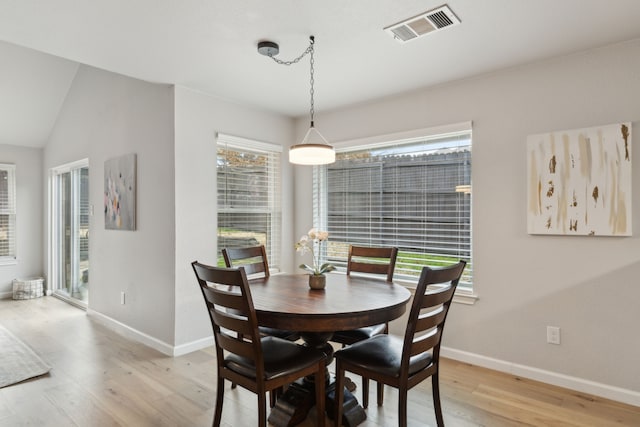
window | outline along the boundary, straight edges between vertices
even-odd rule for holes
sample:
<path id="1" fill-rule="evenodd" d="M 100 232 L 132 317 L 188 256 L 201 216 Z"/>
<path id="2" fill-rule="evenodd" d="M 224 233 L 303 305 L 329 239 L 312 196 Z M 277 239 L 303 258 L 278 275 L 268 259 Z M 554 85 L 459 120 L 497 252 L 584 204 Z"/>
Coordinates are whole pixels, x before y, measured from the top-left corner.
<path id="1" fill-rule="evenodd" d="M 218 264 L 225 265 L 221 255 L 221 248 L 243 247 L 265 245 L 270 267 L 275 268 L 279 267 L 281 210 L 280 193 L 280 166 L 282 147 L 275 145 L 226 135 L 218 134 L 217 157 L 218 225 Z"/>
<path id="2" fill-rule="evenodd" d="M 395 279 L 416 282 L 423 266 L 442 266 L 464 259 L 468 263 L 459 287 L 471 291 L 473 265 L 471 249 L 471 131 L 469 126 L 464 130 L 420 137 L 351 147 L 337 150 L 336 163 L 314 169 L 316 226 L 328 230 L 330 237 L 324 258 L 338 267 L 346 267 L 349 244 L 368 246 L 397 246 L 399 250 L 395 273 Z"/>
<path id="3" fill-rule="evenodd" d="M 0 164 L 0 263 L 13 263 L 16 259 L 16 194 L 15 171 L 15 165 L 11 164 Z"/>

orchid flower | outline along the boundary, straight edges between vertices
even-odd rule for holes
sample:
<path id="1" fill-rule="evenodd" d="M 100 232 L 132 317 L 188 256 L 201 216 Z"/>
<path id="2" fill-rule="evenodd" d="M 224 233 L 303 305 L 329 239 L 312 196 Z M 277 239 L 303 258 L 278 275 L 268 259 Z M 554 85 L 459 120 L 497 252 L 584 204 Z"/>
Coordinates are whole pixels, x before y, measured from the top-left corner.
<path id="1" fill-rule="evenodd" d="M 313 260 L 313 265 L 302 264 L 298 267 L 308 271 L 315 275 L 322 275 L 325 273 L 335 270 L 335 266 L 329 263 L 325 263 L 319 266 L 319 254 L 321 242 L 326 241 L 328 238 L 329 233 L 326 231 L 321 231 L 313 228 L 305 235 L 303 235 L 295 245 L 295 250 L 302 255 L 311 252 Z"/>

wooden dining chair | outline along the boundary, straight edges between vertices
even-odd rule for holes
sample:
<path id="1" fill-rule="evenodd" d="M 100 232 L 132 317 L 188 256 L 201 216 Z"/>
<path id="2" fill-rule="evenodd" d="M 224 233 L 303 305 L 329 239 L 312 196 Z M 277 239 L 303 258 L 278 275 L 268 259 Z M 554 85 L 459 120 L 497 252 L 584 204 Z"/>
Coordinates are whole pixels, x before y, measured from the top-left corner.
<path id="1" fill-rule="evenodd" d="M 392 282 L 397 257 L 398 249 L 395 247 L 381 248 L 383 247 L 362 247 L 350 245 L 349 250 L 346 275 L 350 276 L 352 272 L 386 276 L 386 282 Z M 388 332 L 388 324 L 381 324 L 368 327 L 345 331 L 337 331 L 331 340 L 344 345 L 348 345 L 379 334 Z"/>
<path id="2" fill-rule="evenodd" d="M 335 410 L 335 420 L 341 420 L 345 370 L 396 388 L 399 392 L 398 403 L 398 426 L 403 427 L 407 426 L 407 391 L 431 375 L 432 379 L 432 391 L 437 424 L 440 427 L 444 426 L 440 400 L 438 372 L 441 340 L 444 326 L 453 296 L 465 266 L 465 260 L 451 266 L 438 269 L 424 267 L 417 286 L 405 332 L 404 340 L 390 335 L 379 335 L 352 345 L 338 351 L 334 355 L 336 361 Z"/>
<path id="3" fill-rule="evenodd" d="M 228 380 L 257 394 L 258 398 L 258 414 L 259 426 L 266 426 L 266 393 L 280 388 L 302 377 L 314 375 L 318 425 L 324 426 L 325 414 L 325 354 L 321 351 L 272 336 L 263 336 L 259 333 L 257 319 L 246 274 L 242 267 L 235 269 L 208 266 L 195 261 L 192 265 L 208 310 L 214 335 L 217 365 L 217 394 L 213 427 L 220 427 L 224 396 L 224 381 Z"/>
<path id="4" fill-rule="evenodd" d="M 247 275 L 254 275 L 267 278 L 270 276 L 269 267 L 266 252 L 264 245 L 242 248 L 223 248 L 222 253 L 226 267 L 231 268 L 243 266 Z M 300 337 L 299 332 L 266 327 L 260 326 L 260 332 L 264 335 L 269 335 L 274 336 L 292 341 L 297 341 Z"/>
<path id="5" fill-rule="evenodd" d="M 231 268 L 242 266 L 248 276 L 269 278 L 270 272 L 265 245 L 256 246 L 240 248 L 222 248 L 222 253 L 226 267 Z M 291 341 L 297 341 L 300 337 L 299 332 L 279 329 L 269 327 L 259 326 L 260 333 L 264 336 L 273 336 Z M 277 395 L 281 393 L 281 389 L 271 394 L 270 402 L 270 406 L 274 406 Z M 236 383 L 232 383 L 232 388 L 236 387 Z"/>
<path id="6" fill-rule="evenodd" d="M 398 251 L 397 247 L 363 247 L 350 245 L 349 249 L 347 267 L 347 275 L 351 275 L 352 272 L 376 275 L 385 275 L 387 282 L 392 282 Z M 353 344 L 377 335 L 388 333 L 388 323 L 380 324 L 351 330 L 341 331 L 336 331 L 330 340 L 344 346 Z M 369 381 L 363 377 L 362 381 L 363 395 L 363 407 L 367 409 L 368 403 Z M 378 405 L 383 399 L 383 385 L 378 382 L 377 389 L 377 395 Z"/>

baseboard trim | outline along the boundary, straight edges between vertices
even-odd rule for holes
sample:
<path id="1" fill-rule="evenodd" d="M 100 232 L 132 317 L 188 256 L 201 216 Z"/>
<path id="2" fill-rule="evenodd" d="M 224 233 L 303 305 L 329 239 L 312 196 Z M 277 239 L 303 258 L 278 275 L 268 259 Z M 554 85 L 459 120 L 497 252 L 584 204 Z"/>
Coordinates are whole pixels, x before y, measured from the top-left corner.
<path id="1" fill-rule="evenodd" d="M 146 345 L 157 350 L 166 355 L 170 356 L 174 356 L 175 347 L 167 343 L 135 329 L 97 311 L 87 308 L 87 315 L 110 329 L 115 331 L 123 335 L 128 338 Z"/>
<path id="2" fill-rule="evenodd" d="M 0 292 L 0 299 L 9 299 L 13 298 L 13 292 L 11 291 L 7 292 Z"/>
<path id="3" fill-rule="evenodd" d="M 640 407 L 640 392 L 621 388 L 558 373 L 518 364 L 476 354 L 450 348 L 441 347 L 441 355 L 444 357 L 514 375 L 581 392 L 639 407 Z"/>
<path id="4" fill-rule="evenodd" d="M 94 310 L 87 308 L 87 315 L 91 316 L 97 321 L 110 329 L 115 331 L 123 335 L 128 338 L 146 345 L 159 351 L 168 356 L 176 357 L 214 345 L 213 337 L 202 338 L 182 345 L 174 346 L 128 326 L 112 318 Z"/>
<path id="5" fill-rule="evenodd" d="M 174 347 L 174 356 L 179 356 L 209 347 L 214 345 L 214 340 L 212 335 L 211 337 L 203 338 L 198 340 L 183 344 Z"/>

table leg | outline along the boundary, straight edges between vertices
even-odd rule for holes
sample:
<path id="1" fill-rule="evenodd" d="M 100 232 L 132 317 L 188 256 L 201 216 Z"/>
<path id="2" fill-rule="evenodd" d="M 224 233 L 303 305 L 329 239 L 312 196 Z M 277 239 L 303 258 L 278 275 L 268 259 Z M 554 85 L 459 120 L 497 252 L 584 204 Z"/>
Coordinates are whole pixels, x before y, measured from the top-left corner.
<path id="1" fill-rule="evenodd" d="M 268 421 L 276 427 L 290 427 L 301 423 L 315 403 L 315 378 L 310 376 L 291 384 L 283 395 L 279 397 L 269 416 Z M 355 397 L 349 390 L 345 388 L 343 407 L 343 424 L 349 427 L 354 427 L 366 419 L 366 413 Z M 301 333 L 301 337 L 305 341 L 305 345 L 322 350 L 327 356 L 327 367 L 333 360 L 333 348 L 328 342 L 333 333 Z M 335 396 L 334 381 L 330 381 L 330 375 L 327 368 L 325 374 L 327 381 L 326 385 L 325 403 L 328 414 L 332 418 L 335 408 Z"/>

